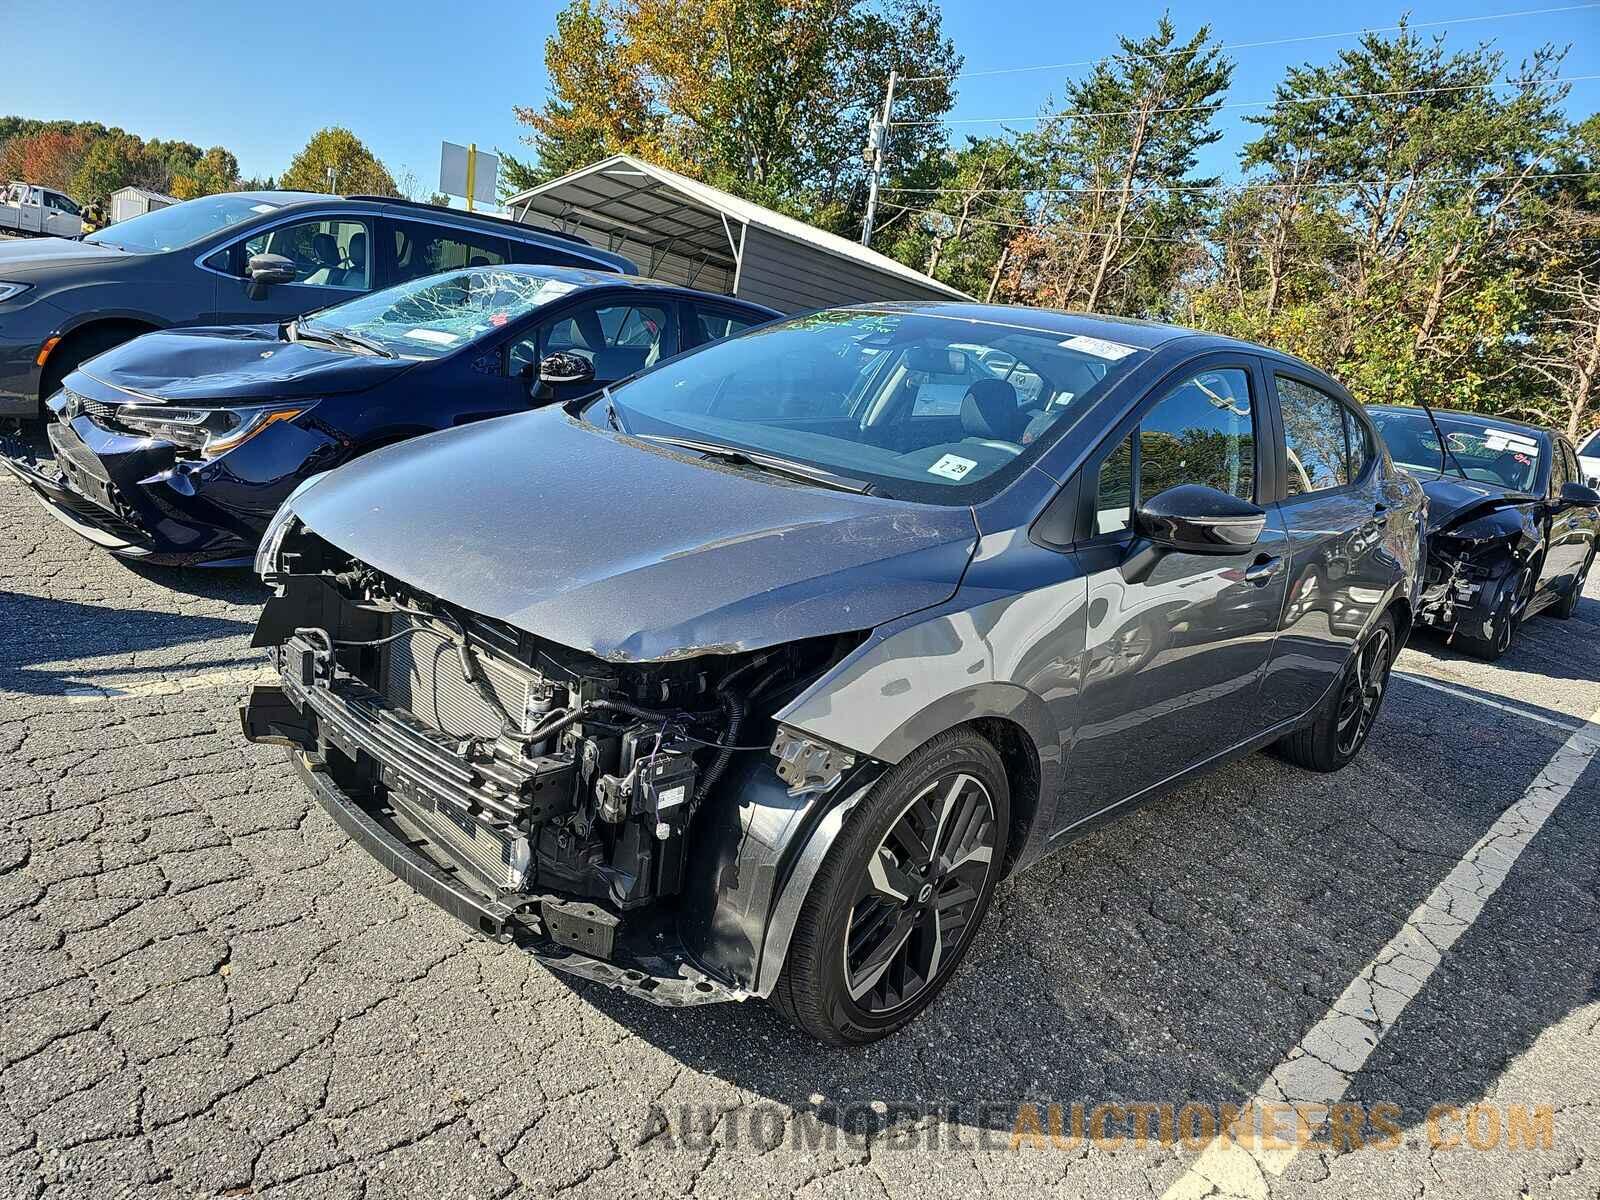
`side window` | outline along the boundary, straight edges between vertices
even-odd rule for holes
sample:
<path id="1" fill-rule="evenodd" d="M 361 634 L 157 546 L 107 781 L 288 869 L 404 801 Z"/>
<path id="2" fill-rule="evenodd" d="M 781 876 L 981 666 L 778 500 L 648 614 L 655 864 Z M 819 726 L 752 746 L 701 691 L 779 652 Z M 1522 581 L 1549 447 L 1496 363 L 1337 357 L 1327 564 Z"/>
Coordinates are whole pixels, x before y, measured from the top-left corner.
<path id="1" fill-rule="evenodd" d="M 688 326 L 684 332 L 684 349 L 689 349 L 728 337 L 746 330 L 762 322 L 758 318 L 733 314 L 727 311 L 694 304 L 687 307 L 691 315 Z"/>
<path id="2" fill-rule="evenodd" d="M 1566 457 L 1564 444 L 1557 442 L 1555 446 L 1556 453 L 1552 457 L 1551 477 L 1549 487 L 1549 493 L 1551 497 L 1558 497 L 1565 483 L 1572 481 L 1576 476 L 1575 472 L 1570 471 Z"/>
<path id="3" fill-rule="evenodd" d="M 1253 415 L 1247 372 L 1236 367 L 1202 372 L 1187 380 L 1164 396 L 1140 421 L 1139 502 L 1180 484 L 1200 484 L 1246 499 L 1254 499 L 1255 447 Z"/>
<path id="4" fill-rule="evenodd" d="M 511 345 L 507 354 L 507 371 L 516 376 L 544 355 L 556 352 L 574 352 L 591 361 L 597 382 L 610 383 L 650 366 L 671 352 L 665 343 L 668 327 L 667 307 L 659 303 L 610 303 L 586 306 L 538 327 L 531 336 Z"/>
<path id="5" fill-rule="evenodd" d="M 1343 414 L 1348 455 L 1347 477 L 1342 482 L 1350 483 L 1360 479 L 1376 452 L 1366 426 L 1349 407 L 1341 403 L 1340 407 Z"/>
<path id="6" fill-rule="evenodd" d="M 497 236 L 408 221 L 390 222 L 393 258 L 390 285 L 448 270 L 470 267 L 504 265 L 508 256 L 506 239 Z"/>
<path id="7" fill-rule="evenodd" d="M 568 266 L 603 271 L 607 268 L 579 255 L 567 254 L 539 243 L 520 241 L 513 237 L 507 240 L 507 249 L 512 263 L 534 265 Z"/>
<path id="8" fill-rule="evenodd" d="M 1292 378 L 1277 375 L 1276 382 L 1285 431 L 1287 470 L 1286 491 L 1290 497 L 1338 487 L 1349 482 L 1348 457 L 1342 404 L 1332 396 Z"/>
<path id="9" fill-rule="evenodd" d="M 1567 465 L 1569 479 L 1581 485 L 1586 483 L 1581 466 L 1577 461 L 1577 455 L 1569 443 L 1563 442 L 1561 445 L 1564 459 Z"/>
<path id="10" fill-rule="evenodd" d="M 365 223 L 349 220 L 323 219 L 278 226 L 261 232 L 232 248 L 228 270 L 242 277 L 251 256 L 262 254 L 282 255 L 295 264 L 295 283 L 364 290 L 370 286 L 369 237 Z"/>
<path id="11" fill-rule="evenodd" d="M 1256 471 L 1254 412 L 1247 371 L 1236 367 L 1199 372 L 1165 393 L 1142 417 L 1139 427 L 1103 460 L 1099 472 L 1094 510 L 1096 535 L 1118 533 L 1131 527 L 1132 511 L 1147 498 L 1181 484 L 1200 484 L 1246 499 L 1254 499 Z"/>
<path id="12" fill-rule="evenodd" d="M 1133 439 L 1137 432 L 1127 438 L 1102 461 L 1099 471 L 1096 495 L 1094 533 L 1098 535 L 1116 533 L 1130 528 L 1133 505 L 1132 475 Z"/>

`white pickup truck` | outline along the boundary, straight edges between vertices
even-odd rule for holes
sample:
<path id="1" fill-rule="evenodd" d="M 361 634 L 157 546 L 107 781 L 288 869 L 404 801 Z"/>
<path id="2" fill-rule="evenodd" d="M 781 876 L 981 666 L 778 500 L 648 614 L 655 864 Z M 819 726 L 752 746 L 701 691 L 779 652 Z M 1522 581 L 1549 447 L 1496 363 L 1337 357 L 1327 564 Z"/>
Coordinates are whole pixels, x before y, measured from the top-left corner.
<path id="1" fill-rule="evenodd" d="M 23 182 L 13 182 L 0 189 L 0 234 L 19 234 L 27 236 L 55 236 L 76 239 L 84 233 L 80 207 L 64 193 L 48 188 Z"/>

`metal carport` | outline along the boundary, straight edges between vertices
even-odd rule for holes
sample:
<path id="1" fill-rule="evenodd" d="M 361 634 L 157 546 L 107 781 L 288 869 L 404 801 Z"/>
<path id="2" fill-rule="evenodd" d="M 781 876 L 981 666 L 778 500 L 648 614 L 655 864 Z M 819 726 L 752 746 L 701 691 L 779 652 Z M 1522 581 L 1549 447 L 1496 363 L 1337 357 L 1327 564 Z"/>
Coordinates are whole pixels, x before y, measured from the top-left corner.
<path id="1" fill-rule="evenodd" d="M 507 202 L 511 215 L 521 222 L 585 236 L 598 245 L 633 258 L 648 276 L 687 286 L 734 295 L 790 313 L 854 302 L 881 300 L 971 300 L 968 295 L 856 243 L 630 155 L 619 154 L 515 196 Z"/>

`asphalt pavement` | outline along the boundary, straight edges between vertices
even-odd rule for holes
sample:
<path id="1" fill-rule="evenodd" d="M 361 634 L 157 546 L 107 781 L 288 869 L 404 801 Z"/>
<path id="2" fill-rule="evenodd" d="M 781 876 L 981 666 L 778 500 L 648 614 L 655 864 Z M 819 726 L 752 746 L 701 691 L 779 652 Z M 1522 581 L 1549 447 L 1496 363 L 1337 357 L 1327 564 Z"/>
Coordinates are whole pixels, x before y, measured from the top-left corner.
<path id="1" fill-rule="evenodd" d="M 280 751 L 241 740 L 235 707 L 261 663 L 247 643 L 264 593 L 248 574 L 130 568 L 80 541 L 4 477 L 0 502 L 0 1197 L 153 1197 L 858 1196 L 1594 1197 L 1600 1189 L 1600 726 L 1600 578 L 1570 623 L 1539 616 L 1499 664 L 1480 664 L 1421 636 L 1402 654 L 1381 719 L 1357 764 L 1326 777 L 1256 754 L 1094 833 L 1002 887 L 973 954 L 931 1010 L 904 1033 L 860 1051 L 813 1045 L 758 1002 L 670 1012 L 552 974 L 516 951 L 478 940 L 379 868 L 310 803 Z M 1214 1112 L 1248 1101 L 1309 1064 L 1366 1117 L 1367 1140 L 1217 1165 L 1204 1140 L 1156 1136 L 1162 1108 Z M 1339 1037 L 1352 986 L 1399 970 L 1384 1020 Z M 1150 1104 L 1151 1137 L 1072 1137 L 1071 1106 L 1111 1119 Z M 1450 935 L 1420 959 L 1396 953 L 1442 904 L 1452 910 Z M 1547 1134 L 1510 1147 L 1511 1110 L 1548 1116 Z M 1052 1145 L 1049 1105 L 1067 1114 Z"/>

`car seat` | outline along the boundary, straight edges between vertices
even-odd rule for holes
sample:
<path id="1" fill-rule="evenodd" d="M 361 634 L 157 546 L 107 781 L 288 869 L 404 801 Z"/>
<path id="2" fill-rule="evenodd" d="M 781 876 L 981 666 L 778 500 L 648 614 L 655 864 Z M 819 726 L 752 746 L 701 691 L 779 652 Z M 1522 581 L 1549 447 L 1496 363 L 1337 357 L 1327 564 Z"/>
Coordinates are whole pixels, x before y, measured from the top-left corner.
<path id="1" fill-rule="evenodd" d="M 982 379 L 970 384 L 961 402 L 960 417 L 966 442 L 1019 453 L 1028 417 L 1019 407 L 1017 389 L 1007 381 L 998 379 Z"/>

